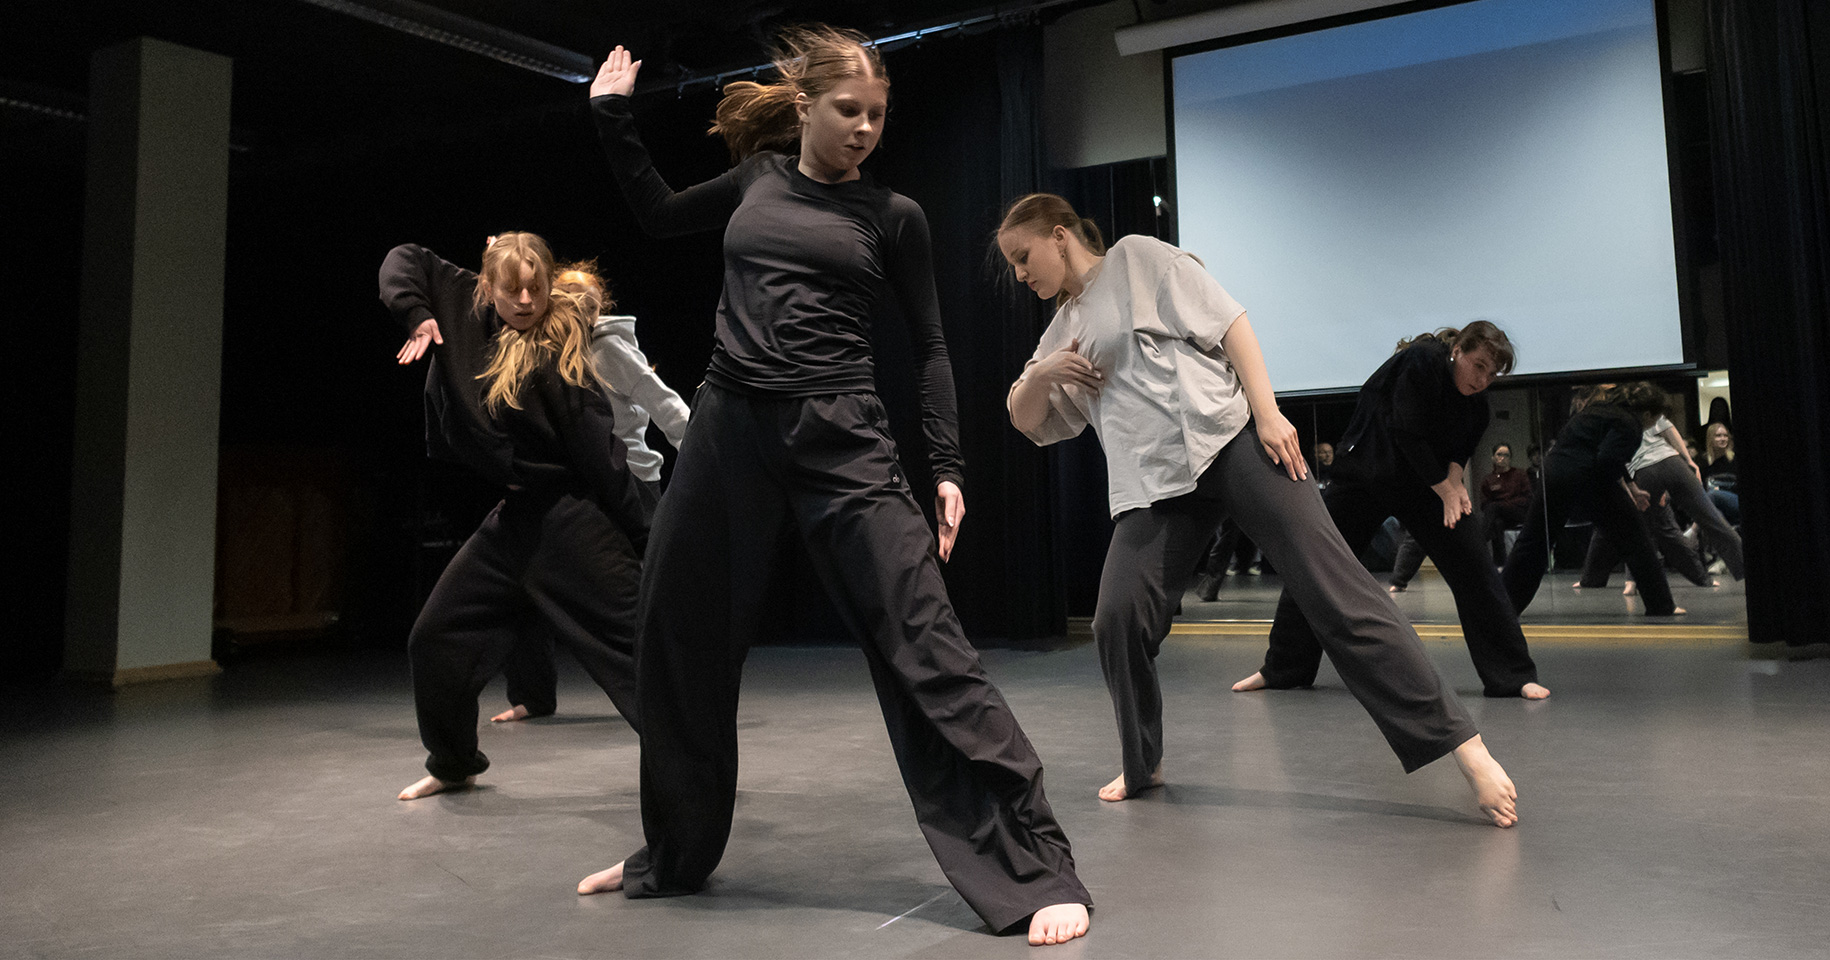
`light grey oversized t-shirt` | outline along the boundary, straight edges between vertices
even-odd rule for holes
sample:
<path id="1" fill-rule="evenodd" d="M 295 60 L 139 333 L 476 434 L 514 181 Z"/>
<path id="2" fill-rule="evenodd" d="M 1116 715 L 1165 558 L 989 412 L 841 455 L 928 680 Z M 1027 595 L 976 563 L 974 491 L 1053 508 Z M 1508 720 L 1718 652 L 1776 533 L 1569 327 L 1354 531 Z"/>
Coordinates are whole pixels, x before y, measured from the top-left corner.
<path id="1" fill-rule="evenodd" d="M 1111 515 L 1193 491 L 1199 477 L 1223 447 L 1243 430 L 1251 412 L 1230 360 L 1223 353 L 1220 342 L 1234 321 L 1245 312 L 1193 255 L 1154 238 L 1133 235 L 1120 238 L 1086 277 L 1083 293 L 1061 305 L 1025 367 L 1024 378 L 1036 362 L 1079 339 L 1079 352 L 1101 371 L 1106 385 L 1095 395 L 1072 385 L 1050 389 L 1048 414 L 1041 425 L 1026 435 L 1040 446 L 1074 437 L 1090 424 L 1099 437 L 1107 459 Z"/>

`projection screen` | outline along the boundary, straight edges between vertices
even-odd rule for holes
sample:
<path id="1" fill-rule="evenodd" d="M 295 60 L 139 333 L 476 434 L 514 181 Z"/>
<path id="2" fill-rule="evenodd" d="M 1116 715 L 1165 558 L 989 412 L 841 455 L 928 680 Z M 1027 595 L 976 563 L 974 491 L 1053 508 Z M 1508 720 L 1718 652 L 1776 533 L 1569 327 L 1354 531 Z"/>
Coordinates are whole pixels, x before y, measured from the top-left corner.
<path id="1" fill-rule="evenodd" d="M 1552 373 L 1683 364 L 1659 48 L 1652 0 L 1474 0 L 1470 2 L 1173 57 L 1171 61 L 1172 156 L 1180 245 L 1198 255 L 1250 314 L 1280 392 L 1327 391 L 1357 387 L 1405 335 L 1482 318 L 1501 324 L 1518 346 L 1518 373 Z"/>

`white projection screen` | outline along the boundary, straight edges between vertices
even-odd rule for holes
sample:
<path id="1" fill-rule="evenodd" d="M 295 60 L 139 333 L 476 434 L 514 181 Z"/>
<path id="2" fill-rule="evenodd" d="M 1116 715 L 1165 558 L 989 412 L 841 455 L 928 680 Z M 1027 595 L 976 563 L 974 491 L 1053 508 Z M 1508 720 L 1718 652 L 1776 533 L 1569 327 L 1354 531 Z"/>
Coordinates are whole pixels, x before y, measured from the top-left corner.
<path id="1" fill-rule="evenodd" d="M 1405 335 L 1482 318 L 1501 324 L 1518 348 L 1518 374 L 1674 366 L 1684 363 L 1658 41 L 1653 0 L 1474 0 L 1470 2 L 1173 57 L 1171 63 L 1172 157 L 1180 246 L 1197 254 L 1249 312 L 1280 392 L 1318 392 L 1357 388 Z"/>

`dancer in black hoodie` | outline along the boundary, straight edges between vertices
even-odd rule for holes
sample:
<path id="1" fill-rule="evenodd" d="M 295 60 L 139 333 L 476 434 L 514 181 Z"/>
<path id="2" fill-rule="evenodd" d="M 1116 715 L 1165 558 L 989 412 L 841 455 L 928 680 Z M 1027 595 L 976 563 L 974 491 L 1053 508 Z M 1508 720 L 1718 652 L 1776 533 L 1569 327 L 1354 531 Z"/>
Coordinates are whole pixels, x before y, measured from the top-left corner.
<path id="1" fill-rule="evenodd" d="M 507 489 L 504 498 L 446 567 L 415 623 L 409 641 L 416 709 L 429 775 L 399 793 L 409 801 L 470 784 L 490 765 L 477 743 L 478 694 L 499 670 L 523 631 L 542 630 L 573 652 L 631 725 L 639 730 L 634 685 L 635 610 L 649 506 L 645 488 L 631 478 L 588 352 L 593 310 L 574 294 L 553 291 L 554 260 L 543 239 L 525 232 L 500 236 L 485 252 L 481 276 L 442 260 L 426 248 L 406 244 L 391 250 L 380 271 L 380 298 L 411 335 L 396 357 L 404 365 L 431 353 L 425 393 L 428 455 L 460 463 Z"/>

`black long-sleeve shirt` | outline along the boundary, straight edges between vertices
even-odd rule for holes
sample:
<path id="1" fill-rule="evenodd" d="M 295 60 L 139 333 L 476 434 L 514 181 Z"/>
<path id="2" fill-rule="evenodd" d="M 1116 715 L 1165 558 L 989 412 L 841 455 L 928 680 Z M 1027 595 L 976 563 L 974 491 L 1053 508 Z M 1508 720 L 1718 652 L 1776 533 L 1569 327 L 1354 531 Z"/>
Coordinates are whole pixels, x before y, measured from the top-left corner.
<path id="1" fill-rule="evenodd" d="M 1487 428 L 1490 414 L 1485 395 L 1464 396 L 1455 385 L 1449 346 L 1433 340 L 1423 340 L 1393 354 L 1362 386 L 1353 416 L 1337 450 L 1336 477 L 1428 488 L 1448 478 L 1450 462 L 1464 466 Z"/>
<path id="2" fill-rule="evenodd" d="M 451 264 L 424 247 L 408 244 L 392 249 L 380 269 L 380 296 L 392 315 L 410 332 L 428 317 L 438 321 L 443 344 L 433 342 L 425 390 L 428 456 L 462 463 L 493 483 L 539 492 L 567 492 L 596 501 L 640 549 L 646 542 L 648 510 L 644 485 L 632 482 L 626 466 L 626 447 L 615 434 L 612 407 L 599 391 L 565 382 L 552 358 L 526 376 L 517 399 L 521 408 L 504 405 L 494 415 L 483 406 L 484 382 L 476 378 L 489 366 L 492 339 L 504 327 L 493 306 L 475 309 L 476 273 Z"/>
<path id="3" fill-rule="evenodd" d="M 927 441 L 935 479 L 963 483 L 955 390 L 933 277 L 931 241 L 925 214 L 914 201 L 878 185 L 866 174 L 852 181 L 827 185 L 802 174 L 794 158 L 773 151 L 754 154 L 721 176 L 677 192 L 660 177 L 637 133 L 627 98 L 611 94 L 591 100 L 599 138 L 624 195 L 644 230 L 659 237 L 724 227 L 724 278 L 707 381 L 742 393 L 786 398 L 877 389 L 869 331 L 873 310 L 884 296 L 893 296 L 910 324 Z"/>
<path id="4" fill-rule="evenodd" d="M 1630 411 L 1617 405 L 1592 403 L 1572 417 L 1559 434 L 1546 460 L 1561 461 L 1563 465 L 1597 470 L 1608 480 L 1630 478 L 1628 466 L 1640 446 L 1644 429 L 1638 417 Z"/>

